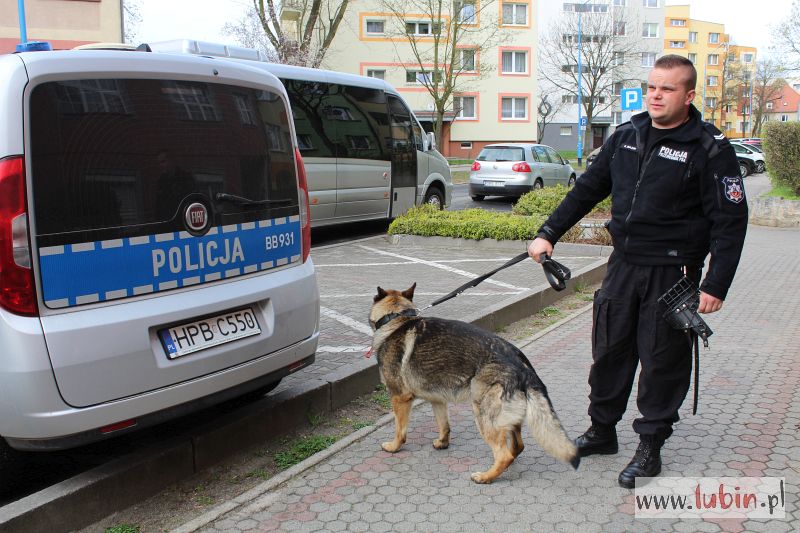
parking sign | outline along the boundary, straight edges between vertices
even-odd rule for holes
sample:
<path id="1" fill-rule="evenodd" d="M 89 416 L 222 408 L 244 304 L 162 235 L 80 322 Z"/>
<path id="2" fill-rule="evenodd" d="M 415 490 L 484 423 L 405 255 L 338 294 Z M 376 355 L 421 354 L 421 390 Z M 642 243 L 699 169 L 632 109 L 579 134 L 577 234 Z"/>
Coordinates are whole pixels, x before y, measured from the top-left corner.
<path id="1" fill-rule="evenodd" d="M 643 100 L 641 88 L 621 89 L 621 106 L 622 110 L 638 110 L 642 109 Z"/>

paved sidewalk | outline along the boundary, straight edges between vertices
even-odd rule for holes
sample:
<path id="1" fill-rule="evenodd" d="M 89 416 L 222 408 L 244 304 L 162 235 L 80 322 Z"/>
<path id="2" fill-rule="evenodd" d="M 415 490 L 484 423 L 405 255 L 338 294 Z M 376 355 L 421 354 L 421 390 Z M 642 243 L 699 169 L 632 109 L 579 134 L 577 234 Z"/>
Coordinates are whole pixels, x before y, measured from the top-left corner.
<path id="1" fill-rule="evenodd" d="M 787 532 L 800 530 L 797 498 L 800 474 L 800 231 L 750 226 L 740 270 L 722 312 L 707 318 L 713 331 L 710 350 L 701 351 L 701 390 L 698 416 L 691 416 L 691 398 L 686 401 L 674 434 L 663 451 L 664 476 L 773 476 L 786 478 L 786 518 L 769 520 L 702 520 L 636 519 L 633 515 L 633 494 L 617 486 L 616 477 L 635 451 L 637 440 L 629 425 L 636 414 L 634 401 L 619 426 L 621 450 L 619 455 L 586 458 L 577 472 L 545 455 L 525 431 L 526 450 L 493 485 L 476 485 L 469 480 L 470 472 L 488 467 L 492 452 L 477 434 L 469 405 L 451 406 L 452 442 L 449 449 L 438 451 L 430 446 L 437 429 L 428 403 L 417 406 L 412 414 L 408 441 L 402 452 L 392 455 L 382 452 L 379 443 L 389 439 L 394 427 L 391 423 L 363 431 L 312 466 L 303 465 L 278 484 L 273 480 L 181 528 L 185 531 L 305 531 L 413 532 L 556 531 L 570 532 L 657 531 L 754 531 Z M 575 437 L 587 427 L 587 379 L 590 362 L 591 312 L 584 312 L 523 347 L 550 391 L 553 403 L 569 434 Z M 372 280 L 365 280 L 365 294 L 372 292 Z M 405 285 L 399 278 L 386 284 Z"/>

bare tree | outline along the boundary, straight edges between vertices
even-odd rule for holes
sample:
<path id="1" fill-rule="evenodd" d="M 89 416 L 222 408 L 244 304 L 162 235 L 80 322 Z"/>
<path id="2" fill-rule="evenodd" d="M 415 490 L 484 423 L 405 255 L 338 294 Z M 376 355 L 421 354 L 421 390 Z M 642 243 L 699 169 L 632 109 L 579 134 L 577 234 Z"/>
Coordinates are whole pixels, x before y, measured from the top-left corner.
<path id="1" fill-rule="evenodd" d="M 281 63 L 315 67 L 320 65 L 335 35 L 347 9 L 349 0 L 285 0 L 277 6 L 275 0 L 253 0 L 253 7 L 246 17 L 237 22 L 227 24 L 222 28 L 225 33 L 234 37 L 243 45 L 261 49 L 272 59 Z"/>
<path id="2" fill-rule="evenodd" d="M 543 86 L 544 80 L 539 80 L 539 94 L 537 112 L 537 121 L 538 143 L 543 141 L 546 128 L 558 115 L 567 105 L 561 98 L 550 99 L 553 91 L 544 91 Z"/>
<path id="3" fill-rule="evenodd" d="M 394 38 L 397 57 L 406 64 L 405 68 L 428 92 L 433 102 L 435 116 L 434 123 L 434 132 L 437 139 L 441 139 L 445 114 L 453 108 L 452 97 L 467 90 L 472 82 L 486 77 L 496 67 L 484 59 L 478 61 L 480 50 L 491 47 L 499 34 L 499 23 L 493 15 L 497 5 L 491 0 L 479 2 L 471 0 L 383 0 L 383 7 L 392 14 L 393 28 L 386 32 Z M 414 22 L 407 22 L 408 13 L 415 13 Z M 409 54 L 414 61 L 408 61 Z"/>
<path id="4" fill-rule="evenodd" d="M 710 113 L 710 122 L 722 128 L 723 124 L 728 113 L 730 108 L 737 108 L 742 96 L 743 87 L 748 84 L 752 75 L 737 58 L 730 54 L 734 43 L 722 43 L 712 50 L 721 58 L 721 70 L 715 70 L 716 74 L 701 73 L 705 78 L 702 83 L 705 88 L 704 99 L 702 103 L 706 113 Z M 714 78 L 714 85 L 709 84 L 710 78 Z M 719 123 L 716 121 L 719 116 Z"/>
<path id="5" fill-rule="evenodd" d="M 770 110 L 769 108 L 774 106 L 774 103 L 781 100 L 782 92 L 787 83 L 781 78 L 785 71 L 784 67 L 773 59 L 763 60 L 758 62 L 755 77 L 753 81 L 752 118 L 752 129 L 753 135 L 760 136 L 762 127 Z"/>
<path id="6" fill-rule="evenodd" d="M 123 39 L 125 43 L 134 44 L 138 41 L 138 34 L 139 26 L 142 21 L 140 0 L 123 0 Z"/>
<path id="7" fill-rule="evenodd" d="M 785 59 L 784 67 L 788 70 L 800 70 L 800 0 L 793 0 L 792 6 L 789 14 L 783 16 L 783 21 L 775 27 L 773 46 L 776 52 Z"/>
<path id="8" fill-rule="evenodd" d="M 563 14 L 558 22 L 552 25 L 548 33 L 543 36 L 540 48 L 541 61 L 540 68 L 544 77 L 565 96 L 576 102 L 578 94 L 578 68 L 580 55 L 581 71 L 580 79 L 583 114 L 588 121 L 584 135 L 591 133 L 593 119 L 600 114 L 611 109 L 616 97 L 617 89 L 633 82 L 640 83 L 640 79 L 636 77 L 634 65 L 640 65 L 642 53 L 647 51 L 633 28 L 641 27 L 636 20 L 623 9 L 613 15 L 609 13 Z M 579 54 L 578 39 L 579 32 L 581 44 Z"/>

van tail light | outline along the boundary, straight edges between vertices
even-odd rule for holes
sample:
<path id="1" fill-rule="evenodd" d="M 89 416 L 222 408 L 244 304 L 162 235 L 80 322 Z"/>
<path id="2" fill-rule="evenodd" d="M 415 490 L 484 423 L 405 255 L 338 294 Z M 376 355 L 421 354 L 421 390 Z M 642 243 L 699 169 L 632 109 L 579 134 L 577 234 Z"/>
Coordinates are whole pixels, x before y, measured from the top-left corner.
<path id="1" fill-rule="evenodd" d="M 474 161 L 471 167 L 471 171 L 479 171 L 481 168 L 481 166 L 479 162 L 478 161 Z"/>
<path id="2" fill-rule="evenodd" d="M 512 170 L 516 172 L 531 172 L 531 168 L 527 162 L 518 162 L 520 163 L 516 163 L 512 166 Z"/>
<path id="3" fill-rule="evenodd" d="M 38 314 L 33 273 L 31 266 L 31 255 L 26 206 L 24 167 L 24 160 L 20 155 L 0 160 L 0 307 L 19 315 L 34 316 Z"/>
<path id="4" fill-rule="evenodd" d="M 300 200 L 300 216 L 302 235 L 302 261 L 305 262 L 310 254 L 311 242 L 311 220 L 307 178 L 303 161 L 299 149 L 295 147 L 295 154 L 298 178 L 298 185 L 302 192 Z"/>

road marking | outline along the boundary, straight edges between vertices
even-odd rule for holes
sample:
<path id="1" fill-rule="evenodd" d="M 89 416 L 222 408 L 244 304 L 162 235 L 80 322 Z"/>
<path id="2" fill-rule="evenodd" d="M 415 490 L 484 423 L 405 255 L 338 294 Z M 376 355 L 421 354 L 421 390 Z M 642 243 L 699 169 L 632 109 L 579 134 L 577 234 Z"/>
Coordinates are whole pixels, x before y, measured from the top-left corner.
<path id="1" fill-rule="evenodd" d="M 379 254 L 406 260 L 440 269 L 470 278 L 476 278 L 480 275 L 469 272 L 451 267 L 431 261 L 419 259 L 389 252 L 366 246 L 358 245 L 361 248 Z M 519 291 L 530 290 L 527 288 L 519 287 L 489 278 L 484 282 L 510 289 Z"/>
<path id="2" fill-rule="evenodd" d="M 321 306 L 320 309 L 320 313 L 324 316 L 331 318 L 353 329 L 372 337 L 373 333 L 372 329 L 366 324 L 357 321 L 345 315 L 339 313 L 329 308 Z"/>

